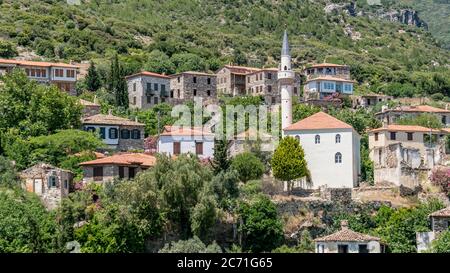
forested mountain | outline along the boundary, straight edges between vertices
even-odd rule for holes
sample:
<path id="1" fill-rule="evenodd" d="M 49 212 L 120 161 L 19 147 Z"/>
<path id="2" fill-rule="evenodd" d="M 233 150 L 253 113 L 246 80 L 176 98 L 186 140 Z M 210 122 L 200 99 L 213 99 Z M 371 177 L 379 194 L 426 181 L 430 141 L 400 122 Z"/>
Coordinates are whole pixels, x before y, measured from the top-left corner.
<path id="1" fill-rule="evenodd" d="M 0 0 L 0 38 L 20 47 L 18 53 L 29 55 L 31 50 L 43 58 L 81 61 L 92 59 L 101 64 L 110 59 L 114 52 L 121 54 L 121 59 L 129 73 L 142 69 L 146 69 L 158 72 L 172 73 L 184 70 L 215 70 L 224 64 L 231 63 L 255 66 L 275 66 L 279 58 L 281 34 L 285 27 L 289 31 L 295 67 L 299 68 L 309 62 L 337 62 L 351 65 L 354 78 L 361 83 L 360 91 L 370 90 L 401 96 L 426 95 L 440 92 L 446 96 L 450 95 L 449 68 L 450 52 L 442 48 L 425 28 L 382 19 L 377 16 L 370 16 L 380 7 L 367 4 L 365 0 L 355 1 L 357 15 L 346 7 L 353 1 L 325 0 L 315 1 L 301 0 L 283 1 L 261 0 L 168 0 L 164 1 L 148 0 L 101 0 L 81 1 L 81 5 L 70 5 L 64 0 Z M 383 8 L 402 8 L 397 1 L 383 1 Z M 3 55 L 14 56 L 17 52 L 8 52 L 8 45 L 3 40 Z"/>

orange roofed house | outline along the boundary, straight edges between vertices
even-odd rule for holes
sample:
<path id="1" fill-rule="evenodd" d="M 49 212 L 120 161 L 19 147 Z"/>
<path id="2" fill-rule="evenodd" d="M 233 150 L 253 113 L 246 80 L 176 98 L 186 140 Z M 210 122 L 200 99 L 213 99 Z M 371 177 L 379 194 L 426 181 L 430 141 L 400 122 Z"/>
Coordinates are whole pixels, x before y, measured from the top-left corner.
<path id="1" fill-rule="evenodd" d="M 300 143 L 304 150 L 307 166 L 310 172 L 312 185 L 305 185 L 311 188 L 316 189 L 322 186 L 326 186 L 330 188 L 351 188 L 359 186 L 360 166 L 360 135 L 354 130 L 352 126 L 337 119 L 323 112 L 319 112 L 283 129 L 284 136 L 290 136 L 296 138 Z"/>
<path id="2" fill-rule="evenodd" d="M 23 69 L 27 76 L 31 79 L 43 84 L 54 84 L 60 89 L 72 95 L 76 95 L 76 90 L 75 88 L 77 80 L 78 66 L 62 63 L 43 62 L 18 60 L 4 59 L 0 59 L 0 75 L 11 72 L 15 68 Z"/>
<path id="3" fill-rule="evenodd" d="M 437 116 L 442 123 L 444 127 L 448 127 L 450 124 L 450 110 L 437 108 L 427 105 L 419 105 L 415 106 L 401 106 L 394 108 L 390 109 L 386 107 L 383 107 L 382 111 L 375 114 L 375 117 L 381 121 L 385 125 L 395 124 L 397 120 L 401 117 L 415 117 L 421 114 L 428 113 L 432 114 Z"/>
<path id="4" fill-rule="evenodd" d="M 93 182 L 104 182 L 109 181 L 115 178 L 126 179 L 133 179 L 137 173 L 152 167 L 156 164 L 156 157 L 142 153 L 120 153 L 111 156 L 80 163 L 84 173 L 83 180 L 84 183 Z"/>
<path id="5" fill-rule="evenodd" d="M 427 172 L 435 166 L 441 163 L 445 152 L 444 137 L 448 134 L 447 130 L 432 129 L 420 126 L 408 125 L 398 125 L 392 124 L 369 131 L 369 141 L 370 157 L 374 164 L 374 177 L 375 183 L 386 182 L 392 183 L 399 186 L 414 188 L 420 185 L 420 176 L 428 177 Z"/>
<path id="6" fill-rule="evenodd" d="M 136 74 L 130 75 L 125 78 L 127 82 L 129 102 L 129 107 L 132 108 L 143 109 L 147 109 L 157 104 L 166 102 L 170 102 L 170 79 L 167 75 L 144 71 L 143 71 Z"/>

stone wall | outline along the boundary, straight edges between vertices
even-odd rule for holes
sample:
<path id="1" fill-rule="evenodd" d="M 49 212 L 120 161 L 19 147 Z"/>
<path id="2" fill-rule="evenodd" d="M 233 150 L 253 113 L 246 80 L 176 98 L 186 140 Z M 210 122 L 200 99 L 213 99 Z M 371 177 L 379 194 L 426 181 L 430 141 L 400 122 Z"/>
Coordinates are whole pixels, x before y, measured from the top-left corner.
<path id="1" fill-rule="evenodd" d="M 352 188 L 325 188 L 325 187 L 320 189 L 320 194 L 322 198 L 330 201 L 333 202 L 350 203 L 352 200 Z"/>
<path id="2" fill-rule="evenodd" d="M 123 151 L 140 150 L 144 150 L 144 142 L 145 134 L 144 127 L 142 126 L 121 126 L 119 130 L 119 134 L 120 134 L 120 130 L 125 129 L 127 129 L 131 131 L 135 129 L 141 130 L 140 131 L 140 139 L 132 139 L 131 137 L 131 133 L 129 139 L 123 139 L 119 137 L 119 142 L 116 150 Z"/>
<path id="3" fill-rule="evenodd" d="M 99 114 L 100 114 L 101 107 L 100 106 L 88 105 L 87 106 L 83 106 L 83 118 L 89 117 L 92 116 Z"/>
<path id="4" fill-rule="evenodd" d="M 186 101 L 193 100 L 194 96 L 194 90 L 196 90 L 196 97 L 203 97 L 204 99 L 213 98 L 217 97 L 216 76 L 212 74 L 207 75 L 194 73 L 193 74 L 187 73 L 183 73 L 178 75 L 173 76 L 170 81 L 170 85 L 171 97 L 172 97 L 180 102 L 184 102 Z M 194 77 L 196 78 L 196 82 L 194 82 Z M 208 85 L 208 78 L 210 83 Z"/>
<path id="5" fill-rule="evenodd" d="M 432 230 L 435 232 L 439 232 L 446 231 L 449 229 L 450 225 L 450 217 L 433 217 L 431 218 L 432 226 Z"/>

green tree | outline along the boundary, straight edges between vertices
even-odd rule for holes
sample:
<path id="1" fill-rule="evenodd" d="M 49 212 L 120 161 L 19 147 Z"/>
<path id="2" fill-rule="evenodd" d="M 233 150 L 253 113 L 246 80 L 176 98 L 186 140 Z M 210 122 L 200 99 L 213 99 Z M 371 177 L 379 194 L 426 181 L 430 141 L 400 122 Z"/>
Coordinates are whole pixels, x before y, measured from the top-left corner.
<path id="1" fill-rule="evenodd" d="M 6 158 L 2 156 L 0 156 L 0 187 L 13 187 L 20 186 L 20 182 L 14 165 Z"/>
<path id="2" fill-rule="evenodd" d="M 321 109 L 318 107 L 311 105 L 302 104 L 298 103 L 293 105 L 293 122 L 297 122 L 298 121 L 306 118 L 320 111 Z"/>
<path id="3" fill-rule="evenodd" d="M 431 252 L 436 253 L 450 253 L 450 230 L 440 233 L 438 236 L 432 243 Z"/>
<path id="4" fill-rule="evenodd" d="M 215 242 L 207 246 L 196 236 L 192 238 L 187 240 L 182 240 L 175 242 L 167 243 L 163 248 L 159 250 L 159 253 L 222 253 L 220 246 Z"/>
<path id="5" fill-rule="evenodd" d="M 88 70 L 85 80 L 87 88 L 89 91 L 94 92 L 98 90 L 101 87 L 102 83 L 101 85 L 100 75 L 99 75 L 95 66 L 94 62 L 91 61 Z"/>
<path id="6" fill-rule="evenodd" d="M 12 58 L 18 55 L 18 53 L 15 47 L 12 43 L 6 41 L 0 40 L 0 57 L 5 58 Z"/>
<path id="7" fill-rule="evenodd" d="M 128 108 L 128 94 L 124 70 L 122 66 L 119 61 L 119 58 L 117 54 L 115 54 L 112 60 L 109 75 L 109 92 L 114 95 L 115 101 L 115 106 L 119 107 Z"/>
<path id="8" fill-rule="evenodd" d="M 250 180 L 260 179 L 264 172 L 264 166 L 262 162 L 254 154 L 247 152 L 236 155 L 232 160 L 232 165 L 231 163 L 232 168 L 238 172 L 239 178 L 244 183 Z"/>
<path id="9" fill-rule="evenodd" d="M 163 74 L 163 73 L 168 75 L 176 72 L 175 66 L 168 56 L 162 52 L 158 50 L 153 50 L 148 56 L 148 60 L 144 65 L 144 69 L 151 72 Z"/>
<path id="10" fill-rule="evenodd" d="M 225 139 L 216 139 L 214 143 L 213 161 L 212 159 L 211 164 L 212 165 L 214 174 L 218 174 L 221 172 L 227 171 L 231 164 L 231 160 L 229 158 L 229 148 L 231 144 L 231 142 Z"/>
<path id="11" fill-rule="evenodd" d="M 413 125 L 422 126 L 428 128 L 439 129 L 443 127 L 443 125 L 441 121 L 437 116 L 429 113 L 423 113 L 415 117 L 408 116 L 400 118 L 397 122 L 398 124 L 405 125 Z"/>
<path id="12" fill-rule="evenodd" d="M 174 54 L 170 59 L 175 66 L 177 72 L 190 71 L 201 71 L 205 70 L 205 64 L 203 59 L 197 55 L 196 54 L 188 53 L 177 53 L 179 54 Z"/>
<path id="13" fill-rule="evenodd" d="M 280 142 L 273 155 L 271 162 L 272 169 L 274 177 L 282 181 L 288 181 L 288 190 L 290 191 L 292 188 L 292 180 L 308 176 L 309 172 L 307 168 L 307 163 L 304 156 L 304 152 L 301 146 L 299 141 L 291 137 L 284 137 Z"/>
<path id="14" fill-rule="evenodd" d="M 276 207 L 268 197 L 261 195 L 256 197 L 248 202 L 241 202 L 238 210 L 238 214 L 242 221 L 242 223 L 239 228 L 243 238 L 242 245 L 244 251 L 249 251 L 256 253 L 270 251 L 279 246 L 283 240 L 283 229 L 281 220 L 278 217 Z"/>
<path id="15" fill-rule="evenodd" d="M 148 135 L 156 135 L 162 132 L 163 127 L 167 125 L 171 125 L 177 120 L 171 116 L 172 107 L 166 103 L 160 103 L 147 110 L 143 111 L 139 111 L 137 114 L 138 120 L 145 124 L 145 133 Z M 159 129 L 158 127 L 159 124 Z"/>

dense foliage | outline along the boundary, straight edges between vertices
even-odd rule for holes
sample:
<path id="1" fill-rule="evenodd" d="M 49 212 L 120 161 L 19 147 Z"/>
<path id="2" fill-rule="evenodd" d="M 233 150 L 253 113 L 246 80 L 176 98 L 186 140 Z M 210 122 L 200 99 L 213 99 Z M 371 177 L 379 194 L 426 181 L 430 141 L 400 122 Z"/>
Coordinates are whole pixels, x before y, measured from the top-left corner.
<path id="1" fill-rule="evenodd" d="M 232 160 L 232 164 L 231 165 L 233 169 L 237 171 L 240 180 L 245 183 L 250 180 L 260 179 L 264 172 L 264 166 L 260 159 L 253 154 L 249 152 L 245 152 L 235 156 Z"/>

